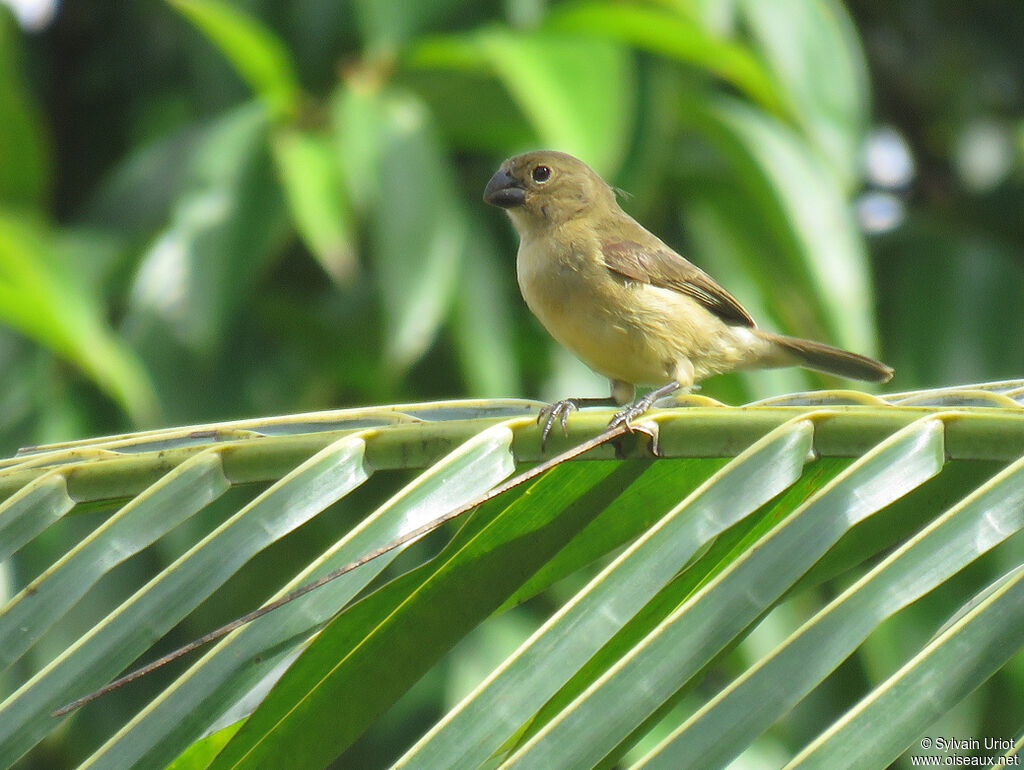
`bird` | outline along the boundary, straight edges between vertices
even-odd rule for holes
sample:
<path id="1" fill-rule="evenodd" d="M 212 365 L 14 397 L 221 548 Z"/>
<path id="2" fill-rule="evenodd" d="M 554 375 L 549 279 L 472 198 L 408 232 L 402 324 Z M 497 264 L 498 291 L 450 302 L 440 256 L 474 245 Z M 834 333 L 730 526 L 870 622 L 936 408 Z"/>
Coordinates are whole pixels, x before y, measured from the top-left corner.
<path id="1" fill-rule="evenodd" d="M 584 405 L 625 406 L 611 418 L 608 429 L 631 425 L 659 399 L 678 391 L 689 391 L 703 378 L 740 369 L 800 366 L 863 381 L 888 382 L 895 370 L 875 359 L 818 342 L 761 330 L 739 301 L 705 272 L 653 235 L 619 206 L 615 190 L 582 160 L 563 152 L 542 149 L 507 158 L 484 187 L 483 202 L 504 209 L 519 237 L 516 267 L 518 285 L 528 307 L 554 339 L 611 382 L 609 398 L 567 398 L 542 408 L 538 421 L 544 420 L 542 445 L 557 419 L 565 432 L 569 414 Z M 654 388 L 637 400 L 637 386 Z"/>

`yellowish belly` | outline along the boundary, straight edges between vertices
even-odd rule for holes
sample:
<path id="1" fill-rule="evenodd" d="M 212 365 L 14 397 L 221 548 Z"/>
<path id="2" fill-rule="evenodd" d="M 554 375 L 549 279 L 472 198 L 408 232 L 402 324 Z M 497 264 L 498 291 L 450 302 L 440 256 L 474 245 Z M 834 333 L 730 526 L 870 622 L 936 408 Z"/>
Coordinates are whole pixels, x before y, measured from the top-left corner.
<path id="1" fill-rule="evenodd" d="M 521 291 L 529 307 L 553 337 L 595 371 L 609 378 L 639 385 L 660 385 L 674 378 L 686 385 L 709 375 L 734 369 L 746 363 L 752 338 L 748 330 L 727 325 L 690 297 L 674 291 L 635 282 L 620 281 L 602 265 L 575 266 L 525 263 L 520 255 L 518 274 Z"/>

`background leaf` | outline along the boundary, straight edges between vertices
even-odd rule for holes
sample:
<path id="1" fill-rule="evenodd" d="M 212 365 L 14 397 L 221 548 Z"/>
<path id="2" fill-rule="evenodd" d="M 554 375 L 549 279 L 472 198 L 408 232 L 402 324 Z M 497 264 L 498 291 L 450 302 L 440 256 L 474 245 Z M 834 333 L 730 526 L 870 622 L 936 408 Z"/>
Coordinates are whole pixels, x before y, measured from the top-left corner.
<path id="1" fill-rule="evenodd" d="M 674 13 L 638 4 L 616 4 L 584 2 L 562 5 L 553 11 L 547 23 L 550 28 L 596 35 L 631 44 L 641 49 L 673 58 L 722 78 L 773 111 L 787 112 L 788 107 L 776 84 L 758 60 L 745 48 L 710 32 L 685 13 Z"/>
<path id="2" fill-rule="evenodd" d="M 348 767 L 382 767 L 396 761 L 658 520 L 754 442 L 805 408 L 838 410 L 814 427 L 815 458 L 786 490 L 670 568 L 679 573 L 590 657 L 562 671 L 557 687 L 496 733 L 510 751 L 533 736 L 694 594 L 870 448 L 933 408 L 963 414 L 943 430 L 948 459 L 933 478 L 846 531 L 832 549 L 611 749 L 607 763 L 634 764 L 937 517 L 972 495 L 1024 451 L 1015 421 L 999 411 L 1017 408 L 1024 344 L 1016 330 L 1023 287 L 1021 14 L 1003 4 L 848 3 L 841 0 L 707 0 L 524 2 L 357 0 L 353 3 L 173 1 L 153 4 L 14 3 L 0 17 L 0 457 L 0 607 L 11 603 L 11 623 L 34 585 L 49 608 L 21 638 L 35 640 L 0 676 L 2 701 L 72 650 L 100 622 L 280 478 L 350 430 L 366 430 L 371 476 L 339 502 L 267 546 L 171 628 L 147 658 L 216 626 L 340 556 L 333 548 L 420 472 L 498 419 L 517 419 L 510 452 L 520 469 L 542 459 L 527 399 L 606 394 L 607 383 L 551 340 L 521 300 L 515 278 L 516 237 L 505 214 L 480 202 L 482 188 L 504 157 L 543 145 L 580 153 L 621 190 L 624 210 L 734 293 L 764 328 L 877 353 L 898 371 L 885 400 L 865 392 L 798 392 L 849 384 L 793 368 L 710 377 L 682 418 L 658 418 L 666 453 L 414 683 L 405 678 L 338 761 Z M 139 683 L 57 725 L 18 764 L 51 769 L 107 760 L 165 765 L 195 743 L 194 764 L 256 707 L 300 646 L 358 589 L 361 599 L 433 562 L 453 533 L 447 529 L 408 548 L 371 580 L 314 596 L 281 621 L 231 638 L 202 661 Z M 734 754 L 743 767 L 780 767 L 913 658 L 960 607 L 1024 560 L 1014 538 L 998 545 L 880 624 L 857 617 L 864 641 L 784 714 Z M 926 730 L 935 735 L 1020 735 L 1024 664 L 1018 654 Z M 231 487 L 189 516 L 184 507 L 135 530 L 132 498 L 206 449 L 220 454 Z M 610 413 L 598 409 L 577 414 L 547 448 L 556 452 L 599 431 Z M 618 452 L 633 458 L 644 447 L 625 441 Z"/>
<path id="3" fill-rule="evenodd" d="M 76 364 L 141 422 L 155 419 L 156 405 L 149 378 L 135 357 L 110 332 L 93 297 L 82 290 L 71 267 L 60 265 L 53 257 L 54 246 L 43 225 L 28 218 L 0 214 L 0 316 L 8 324 Z"/>
<path id="4" fill-rule="evenodd" d="M 864 64 L 851 21 L 843 7 L 832 0 L 798 1 L 772 7 L 748 0 L 739 3 L 745 21 L 749 24 L 759 51 L 798 106 L 796 117 L 803 123 L 807 133 L 847 189 L 855 185 L 858 178 L 859 151 L 868 122 L 868 98 Z M 806 42 L 800 46 L 790 45 L 794 34 Z"/>
<path id="5" fill-rule="evenodd" d="M 829 338 L 850 349 L 871 350 L 874 333 L 870 321 L 871 292 L 862 245 L 852 217 L 819 158 L 803 150 L 796 135 L 782 124 L 733 100 L 696 104 L 691 114 L 699 127 L 742 172 L 758 205 L 762 206 L 764 219 L 772 225 L 785 259 L 779 266 L 787 270 L 791 281 L 804 285 L 804 292 L 817 299 L 819 318 Z M 785 309 L 789 305 L 780 297 L 775 306 Z M 782 231 L 778 223 L 787 223 Z"/>
<path id="6" fill-rule="evenodd" d="M 49 149 L 46 145 L 46 136 L 41 117 L 19 69 L 19 59 L 22 53 L 19 37 L 12 17 L 5 11 L 0 11 L 0 115 L 4 116 L 5 127 L 0 138 L 0 205 L 6 207 L 14 205 L 43 205 L 49 190 Z"/>
<path id="7" fill-rule="evenodd" d="M 356 268 L 354 237 L 354 224 L 344 185 L 340 177 L 340 169 L 330 138 L 316 133 L 283 128 L 277 132 L 273 141 L 274 155 L 296 228 L 311 251 L 329 275 L 340 284 L 348 282 Z"/>
<path id="8" fill-rule="evenodd" d="M 255 20 L 231 5 L 214 0 L 168 0 L 169 3 L 193 23 L 217 45 L 239 73 L 264 101 L 271 115 L 293 115 L 298 108 L 299 91 L 296 77 L 288 51 L 279 39 Z"/>
<path id="9" fill-rule="evenodd" d="M 467 226 L 464 212 L 452 193 L 453 181 L 444 165 L 440 146 L 423 105 L 410 94 L 392 93 L 385 98 L 382 117 L 379 164 L 375 170 L 380 186 L 371 221 L 371 238 L 380 257 L 378 281 L 388 324 L 385 346 L 384 371 L 397 375 L 418 359 L 433 340 L 436 330 L 446 314 L 456 286 L 457 272 L 467 244 Z"/>

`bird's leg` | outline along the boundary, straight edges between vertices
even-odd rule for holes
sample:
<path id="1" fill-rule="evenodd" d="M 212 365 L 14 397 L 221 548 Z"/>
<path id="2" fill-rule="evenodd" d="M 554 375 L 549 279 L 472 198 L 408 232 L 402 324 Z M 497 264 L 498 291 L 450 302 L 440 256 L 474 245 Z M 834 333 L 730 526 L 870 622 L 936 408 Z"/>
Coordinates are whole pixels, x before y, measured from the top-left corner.
<path id="1" fill-rule="evenodd" d="M 540 409 L 537 420 L 538 424 L 543 421 L 541 447 L 543 452 L 548 437 L 556 420 L 560 423 L 564 434 L 568 434 L 567 423 L 569 415 L 583 406 L 614 406 L 619 403 L 610 396 L 605 398 L 593 397 L 564 399 L 545 406 Z"/>
<path id="2" fill-rule="evenodd" d="M 568 435 L 567 424 L 568 415 L 583 406 L 612 406 L 625 404 L 632 400 L 635 394 L 635 387 L 631 384 L 623 381 L 611 379 L 610 384 L 610 396 L 606 398 L 598 398 L 594 397 L 565 399 L 543 407 L 538 414 L 537 422 L 545 421 L 542 431 L 541 449 L 544 450 L 547 438 L 556 420 L 560 422 L 564 434 Z"/>
<path id="3" fill-rule="evenodd" d="M 673 379 L 668 383 L 651 391 L 641 398 L 630 404 L 616 414 L 609 423 L 608 428 L 612 429 L 623 425 L 628 429 L 632 430 L 631 421 L 639 417 L 651 408 L 654 402 L 663 397 L 671 394 L 683 387 L 678 380 Z"/>

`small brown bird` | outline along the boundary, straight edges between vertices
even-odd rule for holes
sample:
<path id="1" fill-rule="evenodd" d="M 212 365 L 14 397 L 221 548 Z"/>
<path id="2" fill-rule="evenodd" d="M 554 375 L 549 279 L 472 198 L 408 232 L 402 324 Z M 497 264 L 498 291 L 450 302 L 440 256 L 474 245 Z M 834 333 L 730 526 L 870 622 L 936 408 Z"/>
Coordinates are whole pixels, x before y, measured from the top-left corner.
<path id="1" fill-rule="evenodd" d="M 611 187 L 585 163 L 565 153 L 538 150 L 507 159 L 486 185 L 483 201 L 506 210 L 520 238 L 517 260 L 517 280 L 526 303 L 552 336 L 595 371 L 611 379 L 610 399 L 566 399 L 543 409 L 545 440 L 556 418 L 565 429 L 568 414 L 583 404 L 631 404 L 616 414 L 608 426 L 626 425 L 650 408 L 655 400 L 712 375 L 739 369 L 797 365 L 859 380 L 886 382 L 893 376 L 893 369 L 873 359 L 824 344 L 762 331 L 738 301 L 704 272 L 681 256 L 622 210 Z M 636 385 L 657 387 L 644 397 L 634 401 Z"/>

